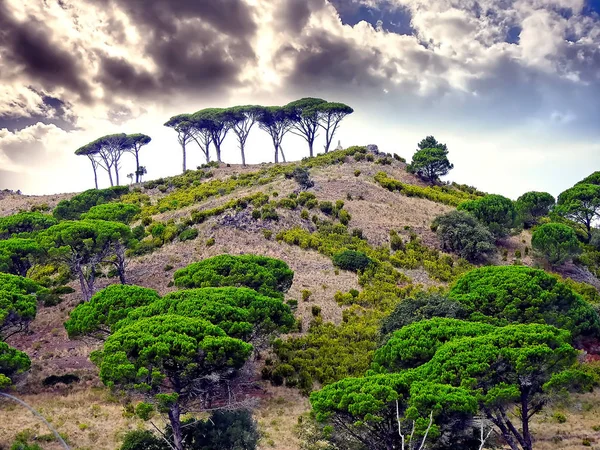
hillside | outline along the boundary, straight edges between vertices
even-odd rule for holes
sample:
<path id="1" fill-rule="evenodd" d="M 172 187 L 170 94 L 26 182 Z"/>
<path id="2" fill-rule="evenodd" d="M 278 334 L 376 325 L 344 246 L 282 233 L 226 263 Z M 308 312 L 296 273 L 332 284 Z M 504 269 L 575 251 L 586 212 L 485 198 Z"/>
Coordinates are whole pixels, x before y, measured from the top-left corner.
<path id="1" fill-rule="evenodd" d="M 120 201 L 140 205 L 142 212 L 131 226 L 185 223 L 199 233 L 195 239 L 183 241 L 176 237 L 127 257 L 127 283 L 156 290 L 161 295 L 175 291 L 172 274 L 194 262 L 222 254 L 257 254 L 284 260 L 294 272 L 293 283 L 284 300 L 296 307 L 294 313 L 302 326 L 282 339 L 308 337 L 320 327 L 341 343 L 344 327 L 363 325 L 369 330 L 403 298 L 419 290 L 443 290 L 474 265 L 441 251 L 441 244 L 431 225 L 435 218 L 455 209 L 455 205 L 465 200 L 480 198 L 483 193 L 457 185 L 432 188 L 406 170 L 404 161 L 371 151 L 363 153 L 350 150 L 334 152 L 298 163 L 207 167 L 173 179 L 156 180 L 132 186 Z M 19 380 L 13 391 L 43 414 L 66 437 L 73 449 L 116 450 L 127 431 L 148 426 L 123 410 L 123 400 L 110 393 L 98 378 L 98 369 L 89 360 L 90 352 L 99 348 L 99 342 L 89 339 L 69 339 L 63 324 L 83 297 L 79 283 L 72 279 L 68 284 L 72 289 L 56 306 L 41 306 L 27 333 L 10 337 L 9 344 L 27 353 L 33 363 L 27 376 Z M 255 371 L 255 385 L 247 394 L 256 407 L 255 413 L 262 435 L 260 449 L 295 450 L 301 446 L 294 430 L 300 416 L 310 411 L 310 404 L 296 375 L 287 375 L 282 387 L 260 378 L 264 357 Z M 597 393 L 576 395 L 568 402 L 554 402 L 539 415 L 533 427 L 538 449 L 580 449 L 584 439 L 600 442 L 600 404 Z M 398 272 L 392 284 L 388 278 L 366 283 L 355 272 L 336 269 L 330 256 L 354 237 L 361 236 L 360 250 Z M 8 448 L 18 433 L 29 429 L 33 436 L 49 434 L 25 409 L 2 402 L 0 408 L 0 448 Z M 531 256 L 531 231 L 525 230 L 500 241 L 497 252 L 489 262 L 493 265 L 521 264 L 530 267 L 545 265 Z M 280 201 L 300 192 L 298 184 L 290 174 L 298 164 L 308 169 L 315 186 L 307 190 L 320 202 L 343 202 L 337 213 L 325 212 L 316 205 L 303 217 L 305 207 Z M 29 197 L 11 193 L 0 194 L 0 218 L 24 210 L 49 210 L 75 194 Z M 329 240 L 315 224 L 327 220 L 340 224 L 340 210 L 348 211 L 349 221 L 340 241 Z M 598 280 L 586 269 L 569 263 L 558 270 L 560 275 L 599 286 Z M 392 191 L 382 186 L 380 172 L 401 183 L 414 187 L 414 191 Z M 277 221 L 264 218 L 267 205 L 253 202 L 263 193 L 276 203 Z M 49 376 L 77 375 L 76 383 L 47 385 Z M 314 389 L 337 379 L 337 375 L 311 375 Z M 393 230 L 402 238 L 402 249 L 390 255 L 390 234 Z M 349 375 L 359 375 L 363 362 L 360 355 L 346 366 Z M 117 277 L 98 276 L 98 289 L 118 282 Z M 61 449 L 57 442 L 36 441 L 45 450 Z M 365 332 L 365 337 L 355 339 L 367 348 L 372 335 Z M 566 415 L 566 422 L 559 423 L 555 411 Z M 351 290 L 360 291 L 362 296 L 352 299 Z M 277 359 L 276 355 L 265 353 L 270 361 Z M 245 198 L 246 208 L 235 203 Z M 210 211 L 200 217 L 198 211 Z M 299 352 L 298 359 L 308 358 Z"/>

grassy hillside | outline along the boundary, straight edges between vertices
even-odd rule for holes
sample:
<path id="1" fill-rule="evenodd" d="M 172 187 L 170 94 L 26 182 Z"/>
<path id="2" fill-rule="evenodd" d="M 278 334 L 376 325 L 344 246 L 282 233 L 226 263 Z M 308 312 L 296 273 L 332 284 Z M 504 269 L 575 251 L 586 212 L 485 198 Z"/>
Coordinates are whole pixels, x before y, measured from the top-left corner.
<path id="1" fill-rule="evenodd" d="M 481 193 L 454 186 L 432 188 L 406 171 L 406 163 L 384 155 L 349 151 L 329 153 L 303 162 L 278 165 L 208 167 L 188 175 L 139 184 L 120 200 L 141 205 L 140 219 L 131 225 L 162 223 L 167 227 L 183 223 L 199 232 L 193 240 L 165 239 L 128 258 L 127 269 L 128 283 L 157 290 L 161 295 L 176 290 L 172 283 L 174 271 L 196 261 L 224 253 L 264 255 L 281 259 L 294 271 L 294 282 L 284 298 L 298 302 L 295 314 L 302 324 L 301 330 L 283 338 L 311 346 L 310 335 L 318 330 L 342 342 L 349 327 L 359 324 L 369 330 L 359 342 L 370 353 L 370 336 L 383 314 L 390 311 L 401 298 L 418 289 L 443 289 L 473 265 L 452 255 L 444 254 L 430 224 L 436 217 L 454 209 L 459 202 L 480 197 Z M 66 437 L 74 449 L 116 449 L 126 431 L 148 426 L 123 410 L 123 399 L 115 397 L 98 379 L 97 369 L 87 357 L 99 344 L 91 340 L 69 340 L 62 325 L 81 298 L 79 283 L 73 281 L 68 284 L 73 290 L 57 306 L 40 307 L 28 333 L 13 336 L 8 343 L 28 354 L 33 364 L 28 376 L 17 384 L 14 392 L 37 409 Z M 248 395 L 256 405 L 256 415 L 263 437 L 260 444 L 262 449 L 295 450 L 300 445 L 294 429 L 300 416 L 311 409 L 302 387 L 274 386 L 257 371 L 255 387 Z M 569 403 L 556 403 L 537 419 L 534 430 L 540 449 L 582 449 L 583 439 L 600 440 L 600 410 L 597 393 L 574 397 Z M 314 224 L 320 220 L 340 221 L 340 217 L 322 211 L 318 204 L 311 209 L 281 201 L 300 192 L 298 183 L 288 176 L 298 164 L 308 168 L 315 185 L 307 191 L 315 195 L 317 203 L 341 201 L 350 218 L 346 230 L 333 240 Z M 356 245 L 383 264 L 379 282 L 360 280 L 356 273 L 337 269 L 332 262 L 332 252 Z M 25 430 L 35 436 L 49 434 L 26 410 L 0 401 L 0 448 L 8 447 L 18 433 Z M 516 260 L 525 265 L 539 264 L 531 257 L 531 232 L 525 231 L 502 241 L 492 263 L 498 265 L 513 264 Z M 0 196 L 0 216 L 7 216 L 21 210 L 50 209 L 71 194 L 30 197 L 7 193 Z M 263 194 L 273 203 L 278 220 L 256 219 L 268 207 L 255 200 Z M 80 380 L 71 384 L 43 385 L 48 376 L 74 374 Z M 561 272 L 581 280 L 598 282 L 571 264 Z M 401 237 L 404 249 L 390 254 L 390 231 Z M 338 375 L 322 375 L 312 374 L 315 389 Z M 57 442 L 37 440 L 42 449 L 59 449 Z M 99 277 L 99 287 L 119 282 L 117 278 Z M 248 199 L 245 209 L 235 203 L 240 199 Z M 566 415 L 566 422 L 557 419 L 555 411 Z M 348 297 L 353 289 L 361 293 L 355 298 Z M 347 369 L 360 371 L 360 363 Z M 351 240 L 359 234 L 363 237 L 359 242 Z M 401 185 L 389 186 L 391 180 Z"/>

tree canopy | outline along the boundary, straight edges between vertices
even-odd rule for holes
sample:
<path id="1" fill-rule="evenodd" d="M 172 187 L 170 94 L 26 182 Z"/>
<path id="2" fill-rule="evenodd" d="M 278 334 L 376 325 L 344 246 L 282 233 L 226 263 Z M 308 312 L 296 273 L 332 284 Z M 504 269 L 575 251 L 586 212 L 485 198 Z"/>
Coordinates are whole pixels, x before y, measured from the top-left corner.
<path id="1" fill-rule="evenodd" d="M 164 125 L 165 126 L 174 129 L 177 133 L 179 143 L 182 149 L 183 157 L 183 173 L 186 173 L 186 147 L 195 137 L 196 131 L 190 114 L 180 114 L 170 118 Z"/>
<path id="2" fill-rule="evenodd" d="M 275 154 L 275 163 L 279 163 L 279 152 L 282 156 L 283 162 L 285 162 L 285 157 L 281 145 L 284 137 L 293 127 L 295 119 L 292 111 L 288 108 L 276 106 L 262 108 L 260 115 L 258 117 L 259 128 L 268 133 L 274 146 Z"/>
<path id="3" fill-rule="evenodd" d="M 86 335 L 104 338 L 111 332 L 114 325 L 121 320 L 127 317 L 128 313 L 137 308 L 147 305 L 161 298 L 157 292 L 151 289 L 130 285 L 123 285 L 115 284 L 107 287 L 93 295 L 89 302 L 82 303 L 72 310 L 68 319 L 65 323 L 66 330 L 70 338 Z"/>
<path id="4" fill-rule="evenodd" d="M 284 293 L 288 291 L 291 286 L 293 278 L 293 273 L 285 262 L 272 258 L 250 254 L 237 256 L 224 254 L 209 258 L 199 262 L 191 264 L 185 268 L 179 270 L 174 273 L 174 284 L 181 288 L 220 287 L 227 286 L 251 288 L 264 295 L 276 297 L 282 297 Z"/>
<path id="5" fill-rule="evenodd" d="M 141 212 L 141 208 L 138 205 L 112 202 L 94 206 L 86 213 L 81 215 L 81 219 L 97 220 L 101 220 L 119 222 L 127 224 L 133 221 L 134 218 Z"/>
<path id="6" fill-rule="evenodd" d="M 526 228 L 532 227 L 537 224 L 540 218 L 548 215 L 554 206 L 556 201 L 551 194 L 544 192 L 531 191 L 524 194 L 517 199 L 515 206 Z"/>
<path id="7" fill-rule="evenodd" d="M 315 112 L 319 125 L 325 132 L 325 143 L 324 147 L 325 153 L 329 152 L 334 137 L 343 119 L 354 112 L 353 108 L 343 103 L 329 102 L 320 103 L 312 107 L 311 110 Z"/>
<path id="8" fill-rule="evenodd" d="M 511 230 L 518 226 L 518 216 L 513 201 L 500 195 L 491 194 L 477 200 L 465 201 L 458 206 L 458 210 L 466 211 L 471 214 L 489 229 L 497 239 L 503 238 L 509 234 Z"/>
<path id="9" fill-rule="evenodd" d="M 556 212 L 560 215 L 584 226 L 587 233 L 588 241 L 592 238 L 592 223 L 600 217 L 600 185 L 590 184 L 578 184 L 560 194 L 557 201 Z"/>
<path id="10" fill-rule="evenodd" d="M 21 237 L 18 235 L 29 234 L 44 230 L 56 224 L 57 220 L 52 216 L 38 212 L 22 212 L 11 216 L 0 217 L 0 239 L 7 239 L 13 236 Z"/>
<path id="11" fill-rule="evenodd" d="M 31 239 L 11 238 L 13 239 L 0 240 L 0 272 L 8 273 L 25 277 L 37 258 L 41 258 L 43 254 L 43 250 L 35 239 Z"/>
<path id="12" fill-rule="evenodd" d="M 31 362 L 27 354 L 21 351 L 15 349 L 8 345 L 7 343 L 0 341 L 0 389 L 3 389 L 11 385 L 15 376 L 20 374 L 29 370 Z"/>
<path id="13" fill-rule="evenodd" d="M 10 274 L 0 273 L 0 340 L 4 340 L 13 335 L 20 332 L 26 331 L 30 322 L 35 318 L 37 311 L 37 305 L 39 297 L 44 294 L 46 290 L 41 286 L 30 279 Z"/>
<path id="14" fill-rule="evenodd" d="M 100 190 L 96 189 L 90 189 L 76 195 L 70 199 L 60 201 L 53 211 L 54 218 L 58 220 L 79 220 L 83 214 L 89 211 L 92 207 L 106 203 L 116 199 L 129 192 L 129 187 L 125 186 L 118 186 Z"/>
<path id="15" fill-rule="evenodd" d="M 437 139 L 433 136 L 427 136 L 427 137 L 420 141 L 417 145 L 419 150 L 430 149 L 435 149 L 435 148 L 443 150 L 448 150 L 447 145 L 437 141 Z"/>
<path id="16" fill-rule="evenodd" d="M 407 167 L 410 172 L 415 173 L 420 177 L 430 183 L 436 182 L 440 177 L 448 174 L 450 170 L 454 167 L 448 159 L 448 150 L 443 148 L 426 148 L 417 151 L 413 156 L 411 164 Z"/>
<path id="17" fill-rule="evenodd" d="M 542 270 L 521 266 L 491 266 L 472 270 L 462 276 L 452 285 L 448 297 L 461 303 L 470 313 L 470 319 L 502 325 L 513 323 L 544 323 L 569 330 L 576 339 L 582 336 L 592 336 L 600 332 L 600 320 L 595 309 L 578 294 L 558 279 Z"/>
<path id="18" fill-rule="evenodd" d="M 309 148 L 309 156 L 314 157 L 314 144 L 315 140 L 318 135 L 319 126 L 319 116 L 317 107 L 328 102 L 319 98 L 303 98 L 286 104 L 286 108 L 290 110 L 294 118 L 293 128 L 292 132 L 306 140 Z"/>
<path id="19" fill-rule="evenodd" d="M 548 223 L 542 225 L 535 229 L 532 236 L 532 247 L 553 266 L 561 265 L 581 252 L 580 244 L 577 238 L 575 231 L 570 227 L 566 225 L 558 223 Z"/>

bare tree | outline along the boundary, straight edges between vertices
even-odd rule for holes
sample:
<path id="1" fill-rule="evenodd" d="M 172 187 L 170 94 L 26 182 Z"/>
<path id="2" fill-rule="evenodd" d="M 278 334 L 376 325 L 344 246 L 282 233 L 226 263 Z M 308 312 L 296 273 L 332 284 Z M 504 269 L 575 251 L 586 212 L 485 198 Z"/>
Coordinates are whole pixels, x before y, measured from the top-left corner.
<path id="1" fill-rule="evenodd" d="M 178 135 L 178 141 L 182 148 L 183 156 L 183 172 L 186 172 L 186 145 L 193 140 L 196 132 L 191 120 L 189 114 L 181 114 L 176 116 L 171 117 L 164 125 L 174 129 Z"/>

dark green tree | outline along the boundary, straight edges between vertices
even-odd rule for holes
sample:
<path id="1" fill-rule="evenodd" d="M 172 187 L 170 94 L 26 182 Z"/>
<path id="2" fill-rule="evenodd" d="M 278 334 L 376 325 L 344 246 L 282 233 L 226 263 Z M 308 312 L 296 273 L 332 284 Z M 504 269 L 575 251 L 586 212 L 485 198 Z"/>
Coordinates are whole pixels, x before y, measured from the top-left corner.
<path id="1" fill-rule="evenodd" d="M 84 301 L 88 301 L 95 292 L 96 270 L 103 264 L 110 264 L 115 267 L 122 283 L 126 284 L 125 273 L 125 250 L 131 238 L 131 231 L 129 227 L 121 223 L 98 220 L 83 220 L 79 221 L 64 221 L 46 230 L 38 236 L 38 242 L 46 250 L 49 260 L 67 265 L 75 277 L 79 279 Z"/>
<path id="2" fill-rule="evenodd" d="M 281 147 L 282 141 L 285 135 L 290 132 L 294 124 L 294 117 L 292 113 L 288 108 L 274 106 L 272 107 L 263 107 L 258 117 L 259 128 L 268 133 L 272 140 L 275 152 L 275 163 L 279 163 L 279 154 L 281 151 L 283 162 L 285 162 L 285 157 Z"/>
<path id="3" fill-rule="evenodd" d="M 477 221 L 474 216 L 463 211 L 452 211 L 444 215 L 438 217 L 433 221 L 433 226 L 436 230 L 444 251 L 452 252 L 471 262 L 482 262 L 489 258 L 496 251 L 494 235 L 483 225 Z"/>
<path id="4" fill-rule="evenodd" d="M 314 142 L 318 134 L 319 126 L 319 115 L 316 109 L 317 106 L 327 103 L 325 100 L 317 98 L 303 98 L 292 102 L 285 106 L 293 113 L 294 123 L 292 133 L 301 137 L 307 141 L 309 148 L 309 156 L 314 157 Z"/>
<path id="5" fill-rule="evenodd" d="M 79 220 L 83 214 L 89 211 L 92 207 L 109 202 L 116 199 L 129 192 L 129 186 L 117 186 L 106 189 L 91 189 L 76 195 L 70 199 L 60 201 L 53 211 L 54 218 L 58 220 Z"/>
<path id="6" fill-rule="evenodd" d="M 99 367 L 101 380 L 107 385 L 143 393 L 162 412 L 166 413 L 172 430 L 172 446 L 177 450 L 184 450 L 181 416 L 191 410 L 199 411 L 211 408 L 218 391 L 243 365 L 251 353 L 252 346 L 240 340 L 228 337 L 223 330 L 203 320 L 173 315 L 163 315 L 140 320 L 115 332 L 105 341 L 102 351 L 92 353 L 92 359 Z"/>
<path id="7" fill-rule="evenodd" d="M 339 268 L 343 270 L 347 270 L 355 272 L 359 270 L 365 270 L 371 262 L 370 258 L 362 252 L 353 250 L 345 250 L 341 252 L 334 255 L 332 259 L 334 265 Z"/>
<path id="8" fill-rule="evenodd" d="M 276 297 L 282 297 L 284 293 L 288 291 L 291 286 L 293 278 L 293 272 L 286 263 L 280 260 L 263 256 L 249 254 L 245 255 L 229 255 L 225 254 L 209 258 L 199 262 L 191 264 L 185 268 L 178 270 L 174 273 L 174 284 L 181 288 L 220 287 L 226 286 L 251 288 L 264 295 Z"/>
<path id="9" fill-rule="evenodd" d="M 0 390 L 9 387 L 14 381 L 14 377 L 29 370 L 31 362 L 27 354 L 14 348 L 10 347 L 7 343 L 0 341 Z"/>
<path id="10" fill-rule="evenodd" d="M 230 108 L 231 112 L 241 118 L 233 126 L 233 132 L 237 135 L 239 147 L 241 153 L 242 165 L 246 167 L 246 161 L 245 148 L 247 140 L 251 130 L 257 122 L 262 112 L 262 107 L 255 105 L 248 105 L 244 106 L 241 106 Z"/>
<path id="11" fill-rule="evenodd" d="M 239 122 L 245 120 L 245 116 L 233 109 L 209 108 L 197 112 L 191 115 L 191 119 L 193 123 L 197 123 L 204 122 L 205 126 L 211 137 L 211 140 L 215 147 L 218 162 L 222 162 L 221 153 L 221 146 L 229 131 Z"/>
<path id="12" fill-rule="evenodd" d="M 39 259 L 43 254 L 43 250 L 35 240 L 31 239 L 11 238 L 13 239 L 0 240 L 0 272 L 3 272 L 24 277 L 27 276 L 28 271 L 33 265 L 36 259 Z"/>
<path id="13" fill-rule="evenodd" d="M 85 220 L 101 220 L 119 222 L 129 224 L 141 212 L 141 208 L 139 206 L 132 204 L 119 203 L 111 202 L 94 206 L 86 213 L 82 214 L 81 218 Z"/>
<path id="14" fill-rule="evenodd" d="M 417 151 L 413 156 L 411 164 L 406 168 L 412 173 L 416 174 L 423 179 L 431 183 L 438 181 L 440 176 L 447 175 L 454 166 L 448 161 L 448 150 L 440 148 L 426 148 Z"/>
<path id="15" fill-rule="evenodd" d="M 146 145 L 150 143 L 152 139 L 148 136 L 144 134 L 132 134 L 127 136 L 127 151 L 133 154 L 135 158 L 136 164 L 136 172 L 135 170 L 136 183 L 139 183 L 141 180 L 141 168 L 144 166 L 140 166 L 139 154 L 142 148 Z"/>
<path id="16" fill-rule="evenodd" d="M 354 111 L 351 107 L 342 103 L 327 102 L 323 103 L 320 103 L 312 107 L 307 113 L 308 114 L 316 113 L 319 125 L 325 132 L 325 143 L 324 147 L 325 153 L 329 152 L 334 136 L 337 131 L 342 120 L 347 116 L 353 113 Z"/>
<path id="17" fill-rule="evenodd" d="M 522 266 L 492 266 L 475 269 L 461 276 L 451 287 L 448 297 L 461 303 L 470 313 L 470 319 L 502 325 L 513 323 L 544 323 L 569 330 L 577 341 L 581 336 L 592 336 L 600 332 L 600 319 L 595 308 L 569 287 L 553 276 L 541 270 Z"/>
<path id="18" fill-rule="evenodd" d="M 164 126 L 174 129 L 177 133 L 178 137 L 178 141 L 181 146 L 183 154 L 183 173 L 186 173 L 186 148 L 187 144 L 194 140 L 196 133 L 194 126 L 189 114 L 182 114 L 171 117 L 164 125 Z"/>
<path id="19" fill-rule="evenodd" d="M 549 223 L 540 226 L 533 231 L 532 240 L 532 248 L 545 258 L 551 265 L 558 266 L 573 258 L 581 252 L 580 244 L 577 238 L 575 231 L 570 227 L 566 225 L 558 223 Z"/>
<path id="20" fill-rule="evenodd" d="M 86 156 L 90 162 L 92 166 L 94 175 L 95 189 L 99 188 L 97 171 L 99 166 L 106 170 L 106 166 L 102 165 L 102 160 L 96 147 L 90 143 L 89 143 L 75 150 L 75 155 L 80 156 Z"/>
<path id="21" fill-rule="evenodd" d="M 120 185 L 119 174 L 121 156 L 129 149 L 129 141 L 127 135 L 123 133 L 118 133 L 101 137 L 89 144 L 90 148 L 99 156 L 105 165 L 100 164 L 108 173 L 111 186 L 115 185 L 112 175 L 112 170 L 114 167 L 116 186 Z"/>
<path id="22" fill-rule="evenodd" d="M 560 215 L 584 226 L 587 233 L 588 243 L 592 236 L 592 223 L 600 217 L 600 186 L 593 184 L 578 184 L 559 195 L 555 211 Z"/>
<path id="23" fill-rule="evenodd" d="M 151 289 L 136 286 L 115 284 L 109 286 L 93 295 L 89 302 L 82 303 L 72 310 L 64 325 L 69 337 L 74 338 L 82 336 L 91 336 L 102 339 L 109 335 L 116 323 L 125 318 L 133 310 L 150 304 L 160 298 L 157 292 Z"/>
<path id="24" fill-rule="evenodd" d="M 599 185 L 600 187 L 600 171 L 596 171 L 585 178 L 579 182 L 578 181 L 577 185 L 582 184 L 588 184 Z"/>
<path id="25" fill-rule="evenodd" d="M 420 141 L 417 145 L 420 150 L 437 148 L 443 150 L 448 150 L 447 145 L 437 141 L 434 136 L 427 136 L 427 137 Z"/>
<path id="26" fill-rule="evenodd" d="M 28 234 L 35 233 L 48 228 L 57 223 L 57 220 L 52 216 L 38 212 L 23 212 L 9 216 L 0 217 L 0 239 L 7 239 L 13 236 L 18 237 L 22 234 Z"/>
<path id="27" fill-rule="evenodd" d="M 465 201 L 458 206 L 458 210 L 465 211 L 471 214 L 491 231 L 496 239 L 500 239 L 507 236 L 512 230 L 518 226 L 518 215 L 513 201 L 500 195 L 491 194 L 477 200 Z"/>
<path id="28" fill-rule="evenodd" d="M 551 194 L 544 192 L 531 191 L 524 194 L 517 199 L 515 206 L 526 228 L 529 228 L 537 224 L 540 218 L 548 215 L 554 206 L 556 201 Z"/>
<path id="29" fill-rule="evenodd" d="M 37 311 L 37 303 L 47 290 L 30 279 L 8 274 L 0 273 L 0 340 L 5 340 L 17 333 L 26 331 L 30 322 L 35 318 Z"/>

